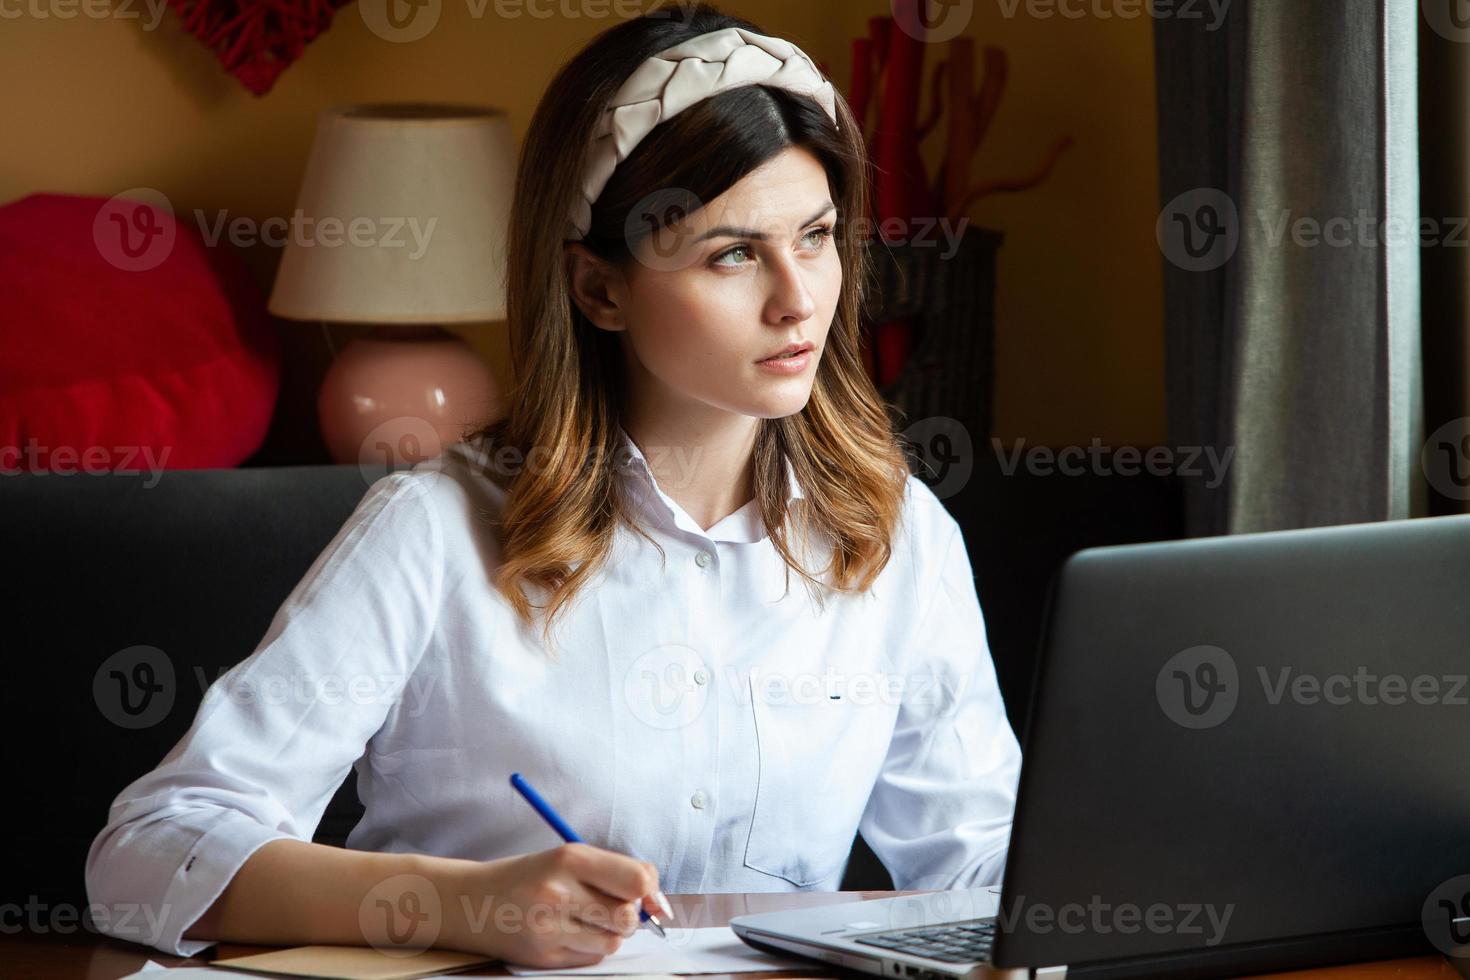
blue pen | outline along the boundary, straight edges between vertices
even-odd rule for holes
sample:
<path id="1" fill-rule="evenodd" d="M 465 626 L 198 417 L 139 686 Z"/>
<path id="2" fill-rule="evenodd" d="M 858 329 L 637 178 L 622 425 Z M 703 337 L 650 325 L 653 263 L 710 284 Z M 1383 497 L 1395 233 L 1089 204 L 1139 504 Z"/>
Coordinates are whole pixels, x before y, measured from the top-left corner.
<path id="1" fill-rule="evenodd" d="M 582 839 L 536 791 L 519 773 L 511 773 L 510 783 L 565 841 L 571 843 L 583 843 Z M 640 903 L 639 911 L 641 923 L 645 924 L 660 937 L 666 938 L 665 930 L 656 917 L 647 912 Z"/>

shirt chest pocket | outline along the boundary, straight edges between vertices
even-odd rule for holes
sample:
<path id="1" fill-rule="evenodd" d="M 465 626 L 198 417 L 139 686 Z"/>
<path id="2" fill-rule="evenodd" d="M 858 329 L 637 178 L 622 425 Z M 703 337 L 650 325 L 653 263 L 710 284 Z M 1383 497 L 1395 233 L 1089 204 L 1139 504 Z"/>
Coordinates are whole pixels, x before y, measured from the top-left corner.
<path id="1" fill-rule="evenodd" d="M 783 879 L 799 887 L 815 885 L 838 873 L 849 855 L 861 815 L 886 754 L 896 713 L 881 701 L 869 701 L 842 693 L 835 697 L 817 685 L 805 692 L 798 683 L 775 695 L 752 674 L 750 692 L 757 746 L 758 770 L 753 819 L 743 862 L 748 868 Z"/>

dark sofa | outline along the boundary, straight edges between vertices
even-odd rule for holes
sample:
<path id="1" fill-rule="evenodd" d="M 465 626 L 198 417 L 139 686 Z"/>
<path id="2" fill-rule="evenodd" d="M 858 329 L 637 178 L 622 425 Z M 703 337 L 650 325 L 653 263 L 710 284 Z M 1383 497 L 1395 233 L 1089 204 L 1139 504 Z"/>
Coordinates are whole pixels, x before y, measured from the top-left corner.
<path id="1" fill-rule="evenodd" d="M 208 683 L 256 648 L 279 605 L 379 474 L 346 465 L 165 472 L 158 475 L 13 475 L 0 477 L 0 550 L 10 567 L 0 599 L 9 677 L 0 688 L 13 830 L 0 845 L 0 903 L 86 906 L 82 867 L 90 842 L 105 821 L 108 805 L 122 786 L 154 766 L 187 729 Z M 1005 474 L 993 455 L 982 453 L 964 490 L 944 500 L 964 528 L 998 671 L 1013 723 L 1022 732 L 1047 584 L 1064 557 L 1086 546 L 1179 537 L 1182 511 L 1177 479 L 1155 476 Z M 166 651 L 172 679 L 156 671 L 147 678 L 159 701 L 126 703 L 110 657 L 138 645 Z M 340 846 L 361 813 L 351 774 L 326 811 L 313 839 Z M 843 888 L 891 888 L 887 873 L 858 838 Z"/>

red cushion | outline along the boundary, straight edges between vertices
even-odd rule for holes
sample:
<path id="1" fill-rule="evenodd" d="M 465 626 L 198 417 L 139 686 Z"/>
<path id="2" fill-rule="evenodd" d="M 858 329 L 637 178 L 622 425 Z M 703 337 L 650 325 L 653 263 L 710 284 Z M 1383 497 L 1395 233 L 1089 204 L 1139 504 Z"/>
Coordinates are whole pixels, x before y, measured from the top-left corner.
<path id="1" fill-rule="evenodd" d="M 233 467 L 254 453 L 262 442 L 274 408 L 280 377 L 280 341 L 266 315 L 264 298 L 226 238 L 208 248 L 190 216 L 178 220 L 165 208 L 128 199 L 36 194 L 0 207 L 0 454 L 0 474 L 34 470 L 86 472 Z"/>

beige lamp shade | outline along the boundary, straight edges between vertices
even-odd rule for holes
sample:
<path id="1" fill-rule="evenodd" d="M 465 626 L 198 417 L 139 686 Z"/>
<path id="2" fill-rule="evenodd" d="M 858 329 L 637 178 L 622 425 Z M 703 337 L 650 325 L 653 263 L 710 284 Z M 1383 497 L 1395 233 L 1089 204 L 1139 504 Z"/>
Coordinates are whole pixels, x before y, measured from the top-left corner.
<path id="1" fill-rule="evenodd" d="M 505 112 L 486 107 L 406 103 L 334 107 L 322 111 L 268 307 L 272 314 L 296 320 L 390 324 L 438 324 L 505 319 L 505 237 L 514 182 L 514 142 Z"/>

